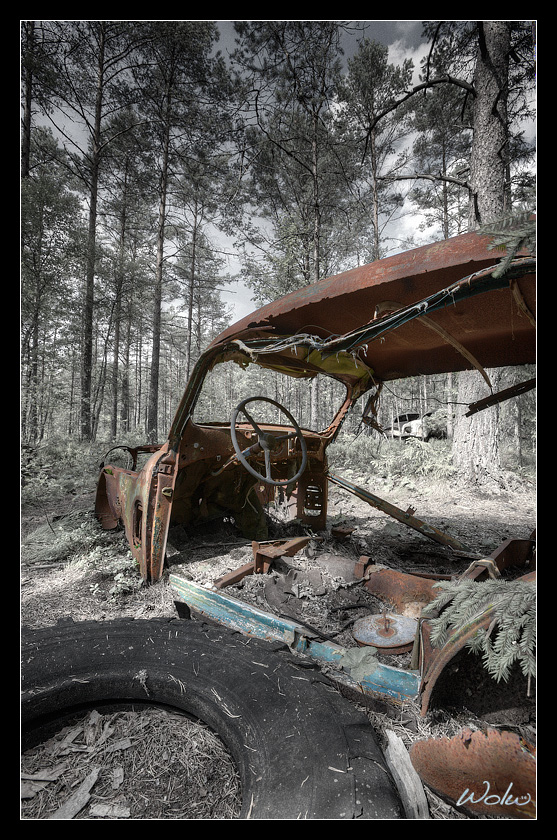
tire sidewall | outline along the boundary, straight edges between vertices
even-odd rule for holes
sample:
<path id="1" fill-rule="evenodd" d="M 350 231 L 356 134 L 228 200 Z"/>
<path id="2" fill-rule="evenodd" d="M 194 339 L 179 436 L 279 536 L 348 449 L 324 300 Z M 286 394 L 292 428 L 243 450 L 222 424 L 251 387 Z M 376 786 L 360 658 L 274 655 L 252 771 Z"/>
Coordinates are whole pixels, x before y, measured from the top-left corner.
<path id="1" fill-rule="evenodd" d="M 145 703 L 177 708 L 209 725 L 220 737 L 236 762 L 242 785 L 242 809 L 239 819 L 352 819 L 360 807 L 355 800 L 355 779 L 350 767 L 352 757 L 346 728 L 355 727 L 364 734 L 365 750 L 375 750 L 372 761 L 382 761 L 382 756 L 363 717 L 316 669 L 301 668 L 288 650 L 277 650 L 275 646 L 198 621 L 173 619 L 147 621 L 124 619 L 114 621 L 69 623 L 22 633 L 22 723 L 24 730 L 38 725 L 48 717 L 96 704 L 115 702 Z M 380 808 L 400 819 L 397 793 L 378 776 Z"/>

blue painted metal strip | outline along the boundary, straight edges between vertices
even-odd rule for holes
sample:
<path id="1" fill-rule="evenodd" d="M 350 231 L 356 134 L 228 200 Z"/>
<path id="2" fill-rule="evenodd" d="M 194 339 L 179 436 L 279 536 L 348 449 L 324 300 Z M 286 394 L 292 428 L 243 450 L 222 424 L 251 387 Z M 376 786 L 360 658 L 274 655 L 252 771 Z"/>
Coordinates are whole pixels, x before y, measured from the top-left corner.
<path id="1" fill-rule="evenodd" d="M 307 629 L 293 620 L 283 619 L 216 590 L 211 590 L 176 575 L 170 575 L 170 584 L 184 602 L 194 610 L 224 625 L 247 635 L 267 640 L 282 641 L 294 651 L 342 669 L 342 661 L 348 650 L 329 641 L 313 638 Z M 418 695 L 420 683 L 420 672 L 394 668 L 378 663 L 371 673 L 353 681 L 365 693 L 385 695 L 398 700 L 415 699 Z M 349 676 L 343 672 L 343 678 Z"/>

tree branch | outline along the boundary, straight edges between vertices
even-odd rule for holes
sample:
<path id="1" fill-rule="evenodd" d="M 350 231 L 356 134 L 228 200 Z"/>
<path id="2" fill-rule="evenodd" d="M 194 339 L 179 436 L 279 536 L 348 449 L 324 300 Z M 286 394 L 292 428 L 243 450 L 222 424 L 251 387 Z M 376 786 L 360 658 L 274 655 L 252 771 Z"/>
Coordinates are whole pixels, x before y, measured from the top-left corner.
<path id="1" fill-rule="evenodd" d="M 398 107 L 418 93 L 439 84 L 452 84 L 465 90 L 475 96 L 476 93 L 473 85 L 461 79 L 453 77 L 448 74 L 445 74 L 435 79 L 429 80 L 415 86 L 398 100 L 394 101 L 374 117 L 368 128 L 366 139 L 366 145 L 369 137 L 377 124 L 382 118 L 398 108 Z"/>

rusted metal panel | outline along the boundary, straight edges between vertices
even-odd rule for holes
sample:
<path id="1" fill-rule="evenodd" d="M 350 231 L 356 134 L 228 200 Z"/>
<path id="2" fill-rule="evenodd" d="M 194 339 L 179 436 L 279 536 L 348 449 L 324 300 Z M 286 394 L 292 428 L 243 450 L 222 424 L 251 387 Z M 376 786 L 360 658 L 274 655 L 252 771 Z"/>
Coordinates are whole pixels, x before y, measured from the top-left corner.
<path id="1" fill-rule="evenodd" d="M 423 577 L 372 564 L 369 557 L 363 556 L 355 567 L 355 577 L 361 577 L 367 590 L 381 600 L 389 604 L 402 615 L 416 619 L 420 617 L 422 609 L 430 603 L 436 596 L 435 582 L 439 579 Z"/>
<path id="2" fill-rule="evenodd" d="M 504 541 L 490 554 L 488 559 L 494 563 L 498 571 L 501 572 L 510 567 L 525 567 L 533 571 L 536 569 L 536 545 L 535 534 L 532 534 L 531 539 L 521 539 L 511 538 Z M 486 577 L 489 573 L 487 569 L 478 565 L 474 568 L 470 568 L 466 575 L 469 579 L 481 579 Z"/>
<path id="3" fill-rule="evenodd" d="M 532 378 L 524 382 L 494 394 L 470 404 L 469 409 L 464 416 L 470 416 L 490 406 L 495 405 L 533 389 L 536 385 L 536 379 Z"/>
<path id="4" fill-rule="evenodd" d="M 297 518 L 306 523 L 316 532 L 326 528 L 328 502 L 327 493 L 327 476 L 325 472 L 325 467 L 323 463 L 321 471 L 317 471 L 316 466 L 311 470 L 307 470 L 301 478 L 295 492 L 297 504 L 296 514 Z"/>
<path id="5" fill-rule="evenodd" d="M 131 552 L 138 565 L 141 576 L 146 580 L 157 580 L 162 574 L 175 475 L 175 454 L 166 445 L 144 449 L 153 452 L 143 469 L 137 472 L 120 469 L 110 465 L 102 466 L 97 488 L 96 513 L 103 527 L 114 527 L 118 522 L 122 521 Z"/>
<path id="6" fill-rule="evenodd" d="M 297 291 L 263 307 L 223 332 L 212 345 L 217 346 L 238 338 L 244 340 L 269 339 L 277 335 L 311 334 L 325 340 L 338 335 L 337 348 L 343 347 L 342 337 L 362 331 L 362 342 L 351 345 L 359 348 L 359 357 L 371 368 L 378 379 L 389 380 L 417 375 L 469 369 L 473 365 L 438 334 L 420 324 L 420 315 L 425 315 L 481 362 L 484 368 L 535 362 L 535 326 L 525 314 L 513 290 L 520 289 L 520 299 L 531 314 L 536 310 L 535 261 L 528 258 L 516 261 L 512 272 L 497 281 L 491 277 L 492 271 L 498 260 L 497 252 L 489 249 L 490 238 L 470 233 L 380 260 L 331 277 Z M 375 314 L 394 301 L 398 310 L 381 318 Z M 366 323 L 370 328 L 367 332 L 362 329 Z M 330 341 L 328 347 L 333 348 L 336 342 Z"/>
<path id="7" fill-rule="evenodd" d="M 408 251 L 351 269 L 295 291 L 263 307 L 224 331 L 214 343 L 220 343 L 241 332 L 268 329 L 290 334 L 307 328 L 310 323 L 323 335 L 327 325 L 320 329 L 322 319 L 307 321 L 308 307 L 314 307 L 313 311 L 321 313 L 334 306 L 342 328 L 332 330 L 332 334 L 339 335 L 360 327 L 364 322 L 373 320 L 375 309 L 384 301 L 399 301 L 403 305 L 415 302 L 456 282 L 475 271 L 494 265 L 498 262 L 497 253 L 489 249 L 490 239 L 472 233 L 463 235 Z"/>
<path id="8" fill-rule="evenodd" d="M 477 732 L 467 728 L 451 739 L 441 738 L 415 742 L 410 749 L 410 760 L 424 783 L 436 793 L 460 809 L 474 816 L 505 817 L 509 819 L 536 819 L 536 751 L 534 746 L 514 732 L 491 729 Z"/>
<path id="9" fill-rule="evenodd" d="M 270 569 L 274 560 L 284 556 L 292 556 L 309 542 L 312 537 L 299 537 L 289 540 L 269 541 L 262 543 L 252 540 L 253 561 L 233 571 L 214 581 L 214 588 L 221 589 L 238 582 L 248 575 L 255 574 L 267 573 Z"/>

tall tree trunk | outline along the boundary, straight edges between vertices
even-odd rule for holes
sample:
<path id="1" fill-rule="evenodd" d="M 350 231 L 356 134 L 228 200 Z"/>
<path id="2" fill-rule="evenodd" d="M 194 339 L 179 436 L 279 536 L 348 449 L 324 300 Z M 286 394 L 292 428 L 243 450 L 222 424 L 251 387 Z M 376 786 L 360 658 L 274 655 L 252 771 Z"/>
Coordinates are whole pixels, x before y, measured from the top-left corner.
<path id="1" fill-rule="evenodd" d="M 469 482 L 479 485 L 497 484 L 500 480 L 500 456 L 498 440 L 498 422 L 499 412 L 497 405 L 469 417 L 465 417 L 466 406 L 487 394 L 487 389 L 484 379 L 475 371 L 465 371 L 458 374 L 458 408 L 453 436 L 453 463 Z M 491 381 L 496 390 L 498 380 L 498 371 L 490 370 Z"/>
<path id="2" fill-rule="evenodd" d="M 187 327 L 188 332 L 186 346 L 186 382 L 189 377 L 192 365 L 193 318 L 194 303 L 195 295 L 195 285 L 197 250 L 198 218 L 197 199 L 194 206 L 194 218 L 192 234 L 190 272 L 188 295 L 188 304 Z"/>
<path id="3" fill-rule="evenodd" d="M 168 182 L 168 172 L 170 140 L 170 129 L 168 121 L 165 128 L 165 134 L 162 161 L 156 262 L 156 271 L 154 293 L 152 333 L 152 350 L 146 433 L 148 442 L 156 443 L 158 435 L 158 409 L 160 358 L 162 294 L 163 271 L 164 265 L 164 250 L 166 227 L 166 209 Z"/>
<path id="4" fill-rule="evenodd" d="M 320 279 L 320 258 L 321 216 L 319 190 L 317 135 L 317 119 L 314 114 L 313 126 L 312 155 L 313 187 L 313 275 L 312 282 L 317 283 Z M 310 392 L 310 425 L 312 429 L 317 429 L 318 425 L 318 413 L 319 393 L 317 376 L 312 380 Z"/>
<path id="5" fill-rule="evenodd" d="M 92 440 L 92 417 L 91 398 L 93 355 L 94 280 L 96 261 L 96 229 L 99 171 L 100 163 L 101 121 L 104 85 L 105 23 L 101 22 L 98 33 L 98 70 L 92 145 L 90 174 L 89 222 L 88 231 L 86 277 L 82 331 L 81 401 L 81 440 Z"/>
<path id="6" fill-rule="evenodd" d="M 111 433 L 113 438 L 117 437 L 118 427 L 118 408 L 120 377 L 119 365 L 120 361 L 121 328 L 122 312 L 122 293 L 124 286 L 124 261 L 127 219 L 126 207 L 127 197 L 127 182 L 128 178 L 127 167 L 124 173 L 122 204 L 120 216 L 119 251 L 118 264 L 118 273 L 115 291 L 114 330 L 113 355 L 112 378 L 112 402 Z"/>
<path id="7" fill-rule="evenodd" d="M 522 402 L 520 396 L 515 401 L 515 435 L 517 447 L 517 456 L 518 466 L 522 469 L 523 463 L 522 429 Z"/>
<path id="8" fill-rule="evenodd" d="M 24 407 L 22 429 L 23 439 L 32 443 L 37 443 L 38 415 L 38 398 L 40 385 L 39 380 L 39 345 L 40 335 L 39 324 L 41 305 L 41 279 L 37 277 L 35 283 L 35 297 L 31 325 L 29 332 L 27 353 L 28 357 L 28 373 L 26 395 L 25 394 L 26 403 Z M 42 244 L 40 244 L 38 254 L 37 265 L 41 265 Z M 42 243 L 42 236 L 38 241 Z"/>
<path id="9" fill-rule="evenodd" d="M 501 217 L 507 209 L 506 205 L 507 193 L 505 182 L 508 169 L 508 118 L 507 113 L 510 40 L 510 21 L 478 21 L 478 52 L 474 80 L 475 95 L 473 121 L 473 135 L 471 157 L 471 198 L 469 210 L 469 228 L 474 229 L 485 223 L 493 221 Z"/>
<path id="10" fill-rule="evenodd" d="M 379 196 L 377 172 L 376 130 L 372 129 L 370 136 L 371 177 L 372 179 L 371 187 L 372 195 L 372 215 L 373 237 L 373 260 L 380 260 L 380 241 L 379 218 Z"/>
<path id="11" fill-rule="evenodd" d="M 474 81 L 475 94 L 471 164 L 471 193 L 469 219 L 470 230 L 502 217 L 505 211 L 508 130 L 507 119 L 508 75 L 508 59 L 510 47 L 510 21 L 478 21 L 478 50 Z M 465 418 L 466 405 L 488 395 L 486 383 L 478 371 L 465 371 L 458 374 L 458 405 L 453 440 L 453 463 L 465 478 L 478 484 L 489 483 L 496 479 L 500 469 L 500 460 L 496 419 L 498 409 L 494 407 Z M 497 371 L 487 371 L 493 387 L 496 385 Z"/>
<path id="12" fill-rule="evenodd" d="M 30 169 L 31 120 L 32 111 L 33 79 L 32 63 L 35 40 L 35 21 L 23 21 L 23 28 L 27 39 L 23 59 L 23 78 L 24 86 L 22 132 L 21 171 L 22 177 L 28 177 Z"/>
<path id="13" fill-rule="evenodd" d="M 131 327 L 131 312 L 128 312 L 127 319 L 125 345 L 123 363 L 121 390 L 121 400 L 120 423 L 123 434 L 129 432 L 131 427 L 130 382 L 130 359 Z"/>
<path id="14" fill-rule="evenodd" d="M 450 236 L 449 213 L 448 188 L 448 184 L 446 180 L 443 179 L 441 183 L 442 195 L 442 202 L 443 214 L 442 219 L 443 235 L 444 239 L 448 239 Z M 447 172 L 447 165 L 445 145 L 443 143 L 442 162 L 442 171 L 445 175 Z"/>
<path id="15" fill-rule="evenodd" d="M 447 438 L 450 442 L 453 440 L 454 432 L 454 423 L 453 408 L 454 396 L 453 392 L 454 382 L 454 374 L 450 371 L 447 375 L 446 386 L 446 402 L 448 407 L 447 416 Z"/>
<path id="16" fill-rule="evenodd" d="M 68 422 L 67 433 L 69 437 L 73 436 L 74 406 L 75 379 L 76 379 L 75 371 L 76 367 L 75 360 L 75 350 L 72 348 L 71 366 L 70 389 L 68 404 Z"/>

